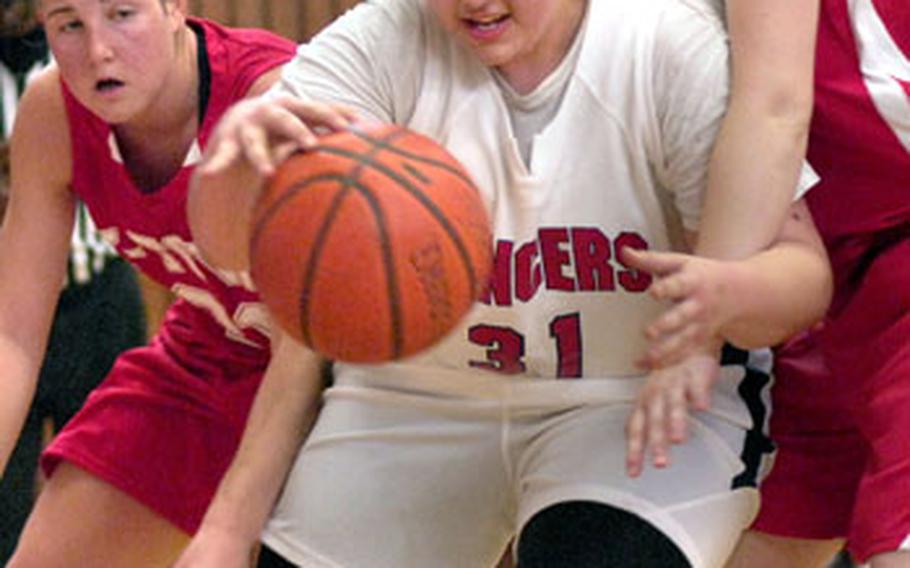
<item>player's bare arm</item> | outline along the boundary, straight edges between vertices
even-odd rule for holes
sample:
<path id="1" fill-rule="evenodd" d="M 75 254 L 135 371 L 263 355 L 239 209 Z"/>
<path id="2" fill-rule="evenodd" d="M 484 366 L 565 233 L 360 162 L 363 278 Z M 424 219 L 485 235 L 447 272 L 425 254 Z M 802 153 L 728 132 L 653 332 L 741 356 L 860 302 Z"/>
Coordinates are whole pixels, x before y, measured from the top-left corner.
<path id="1" fill-rule="evenodd" d="M 820 0 L 768 0 L 761 2 L 746 0 L 726 1 L 727 24 L 733 58 L 730 102 L 715 144 L 711 161 L 697 252 L 713 258 L 744 258 L 769 245 L 785 220 L 805 153 L 812 106 L 816 27 Z"/>
<path id="2" fill-rule="evenodd" d="M 272 358 L 256 397 L 239 449 L 225 476 L 196 536 L 175 566 L 179 568 L 242 568 L 248 565 L 256 543 L 294 459 L 318 412 L 322 363 L 321 358 L 283 333 L 274 343 Z"/>
<path id="3" fill-rule="evenodd" d="M 74 201 L 69 189 L 70 154 L 69 137 L 56 70 L 50 70 L 33 82 L 22 99 L 12 140 L 10 200 L 0 235 L 0 376 L 3 382 L 3 395 L 0 399 L 0 472 L 5 465 L 13 448 L 33 394 L 57 297 L 63 280 L 74 213 Z"/>

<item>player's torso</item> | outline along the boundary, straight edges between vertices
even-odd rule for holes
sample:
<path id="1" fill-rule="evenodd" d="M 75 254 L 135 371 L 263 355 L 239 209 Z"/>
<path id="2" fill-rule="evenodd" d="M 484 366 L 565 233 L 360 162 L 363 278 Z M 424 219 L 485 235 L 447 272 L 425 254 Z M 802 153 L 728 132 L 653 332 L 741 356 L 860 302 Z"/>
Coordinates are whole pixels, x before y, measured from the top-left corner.
<path id="1" fill-rule="evenodd" d="M 668 218 L 651 165 L 657 128 L 649 92 L 649 69 L 640 57 L 614 58 L 607 65 L 582 44 L 577 66 L 557 115 L 535 139 L 530 164 L 526 166 L 517 149 L 503 97 L 486 69 L 462 51 L 439 45 L 426 50 L 435 55 L 426 60 L 422 89 L 407 125 L 442 142 L 465 165 L 479 187 L 493 222 L 495 264 L 489 292 L 447 340 L 416 359 L 415 364 L 464 370 L 479 368 L 538 377 L 610 377 L 640 375 L 633 362 L 644 351 L 643 325 L 655 317 L 661 307 L 645 293 L 651 277 L 625 267 L 618 256 L 624 246 L 666 250 L 674 244 L 667 230 Z M 634 49 L 621 38 L 599 40 L 616 42 L 615 49 Z M 427 42 L 448 42 L 445 37 L 428 34 Z"/>
<path id="2" fill-rule="evenodd" d="M 111 127 L 80 104 L 66 91 L 65 96 L 73 146 L 72 189 L 88 206 L 96 223 L 105 239 L 115 246 L 120 255 L 131 262 L 152 279 L 169 288 L 180 298 L 209 313 L 220 325 L 227 339 L 247 345 L 267 347 L 268 319 L 248 274 L 216 270 L 204 262 L 190 235 L 186 212 L 187 191 L 192 170 L 201 158 L 201 152 L 220 116 L 237 97 L 231 93 L 245 92 L 250 78 L 235 80 L 220 60 L 213 60 L 209 73 L 202 76 L 200 93 L 207 89 L 204 116 L 200 122 L 198 133 L 189 148 L 182 164 L 168 181 L 156 189 L 144 191 L 135 183 L 123 159 L 123 153 Z M 209 54 L 224 48 L 216 34 L 206 33 Z M 271 68 L 288 58 L 291 50 L 282 53 L 273 46 L 261 46 L 273 50 Z"/>
<path id="3" fill-rule="evenodd" d="M 907 223 L 910 219 L 910 65 L 910 13 L 904 0 L 823 0 L 819 28 L 816 74 L 816 100 L 809 147 L 809 159 L 821 177 L 821 183 L 808 194 L 808 200 L 819 228 L 829 244 L 843 236 L 873 233 Z"/>

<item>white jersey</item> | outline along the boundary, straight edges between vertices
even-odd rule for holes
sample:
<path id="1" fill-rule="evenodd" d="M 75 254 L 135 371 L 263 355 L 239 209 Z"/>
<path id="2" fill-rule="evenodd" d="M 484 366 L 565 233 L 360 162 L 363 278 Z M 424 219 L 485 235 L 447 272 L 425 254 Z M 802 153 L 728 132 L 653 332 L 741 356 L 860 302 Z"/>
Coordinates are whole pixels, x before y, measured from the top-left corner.
<path id="1" fill-rule="evenodd" d="M 359 5 L 300 50 L 276 89 L 299 97 L 347 103 L 376 120 L 406 125 L 441 142 L 463 163 L 478 185 L 493 222 L 495 265 L 489 294 L 447 338 L 429 350 L 407 360 L 378 366 L 335 365 L 335 385 L 326 391 L 319 418 L 297 458 L 262 540 L 286 559 L 304 566 L 494 566 L 505 546 L 538 511 L 565 501 L 594 501 L 629 510 L 669 536 L 695 567 L 720 567 L 758 508 L 754 483 L 768 447 L 760 433 L 766 416 L 761 400 L 769 361 L 727 349 L 711 412 L 691 415 L 691 438 L 675 448 L 673 468 L 648 470 L 636 481 L 625 476 L 623 425 L 644 375 L 633 365 L 645 347 L 642 329 L 662 308 L 645 293 L 651 277 L 627 268 L 617 259 L 620 248 L 681 249 L 683 228 L 696 230 L 712 144 L 727 102 L 728 54 L 722 25 L 707 0 L 589 1 L 583 27 L 563 63 L 529 96 L 508 92 L 494 73 L 442 31 L 419 0 L 378 0 Z"/>
<path id="2" fill-rule="evenodd" d="M 461 160 L 479 187 L 494 224 L 495 266 L 490 294 L 446 340 L 408 362 L 386 366 L 388 373 L 400 374 L 427 366 L 463 372 L 478 368 L 542 378 L 583 376 L 605 378 L 639 375 L 634 362 L 644 351 L 643 326 L 658 314 L 662 307 L 644 293 L 651 277 L 626 268 L 617 257 L 624 246 L 662 250 L 680 248 L 680 226 L 696 229 L 710 151 L 727 100 L 728 56 L 722 24 L 707 3 L 660 0 L 645 2 L 590 2 L 575 56 L 566 58 L 568 84 L 554 119 L 535 137 L 528 167 L 520 157 L 503 93 L 488 68 L 441 29 L 419 0 L 387 0 L 359 5 L 309 45 L 302 46 L 277 89 L 302 97 L 343 102 L 380 121 L 400 123 L 438 140 Z M 603 58 L 605 50 L 624 55 Z M 387 372 L 370 367 L 372 377 Z"/>

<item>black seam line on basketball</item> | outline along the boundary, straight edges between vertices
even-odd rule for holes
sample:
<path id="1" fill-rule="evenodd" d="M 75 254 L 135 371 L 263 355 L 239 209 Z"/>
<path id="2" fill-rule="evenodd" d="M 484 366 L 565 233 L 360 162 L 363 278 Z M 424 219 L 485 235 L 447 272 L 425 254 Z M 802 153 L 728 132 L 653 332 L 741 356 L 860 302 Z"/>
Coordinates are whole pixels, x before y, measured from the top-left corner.
<path id="1" fill-rule="evenodd" d="M 379 235 L 380 249 L 383 259 L 383 265 L 386 269 L 386 279 L 391 319 L 393 358 L 398 359 L 403 351 L 403 331 L 401 295 L 390 240 L 387 221 L 378 200 L 370 188 L 366 187 L 356 180 L 352 180 L 355 189 L 359 191 L 372 209 L 377 226 L 377 231 Z"/>
<path id="2" fill-rule="evenodd" d="M 463 240 L 445 216 L 439 209 L 426 195 L 407 179 L 395 173 L 392 169 L 377 161 L 366 161 L 366 156 L 338 148 L 325 148 L 321 151 L 331 150 L 334 154 L 355 159 L 360 159 L 380 172 L 385 174 L 398 183 L 425 207 L 443 228 L 455 244 L 468 275 L 472 291 L 477 291 L 477 280 L 471 259 Z M 465 180 L 471 187 L 475 187 L 470 179 Z M 422 160 L 426 163 L 433 163 L 432 161 Z"/>
<path id="3" fill-rule="evenodd" d="M 464 181 L 469 185 L 474 186 L 473 181 L 461 170 L 442 161 L 425 157 L 390 145 L 389 142 L 395 138 L 390 136 L 385 139 L 376 138 L 361 130 L 355 129 L 350 129 L 351 133 L 369 142 L 373 145 L 416 161 L 437 166 L 455 175 Z M 395 133 L 405 134 L 404 130 L 398 130 Z"/>
<path id="4" fill-rule="evenodd" d="M 351 184 L 360 191 L 373 211 L 378 233 L 380 237 L 380 249 L 384 260 L 383 265 L 386 278 L 386 284 L 389 301 L 389 311 L 392 335 L 392 359 L 399 359 L 403 351 L 403 321 L 401 296 L 386 221 L 378 202 L 371 190 L 358 181 L 361 173 L 366 165 L 375 163 L 374 157 L 384 146 L 373 140 L 369 151 L 358 156 L 356 165 L 349 174 Z M 386 144 L 404 135 L 405 130 L 394 130 L 386 135 L 384 139 Z"/>
<path id="5" fill-rule="evenodd" d="M 376 153 L 380 149 L 374 141 L 369 151 L 362 155 L 353 156 L 355 164 L 351 174 L 345 176 L 336 174 L 319 175 L 304 182 L 292 185 L 262 216 L 251 238 L 251 250 L 258 240 L 260 227 L 265 226 L 283 204 L 314 182 L 328 180 L 342 182 L 338 195 L 334 198 L 327 217 L 317 233 L 317 240 L 307 262 L 306 276 L 299 300 L 299 318 L 298 323 L 305 343 L 312 344 L 309 328 L 309 308 L 310 288 L 317 261 L 321 255 L 321 250 L 327 234 L 341 203 L 348 193 L 351 185 L 355 183 L 364 167 L 363 159 Z M 395 306 L 390 306 L 392 313 L 389 318 L 400 326 L 400 317 L 396 310 L 397 304 L 397 289 L 389 290 L 390 298 L 395 297 Z M 403 135 L 404 130 L 397 130 L 386 135 L 386 140 L 392 140 Z M 392 278 L 391 274 L 392 268 L 385 264 L 387 282 Z M 311 151 L 323 151 L 329 147 L 320 145 L 311 149 Z M 394 345 L 399 345 L 401 341 L 393 338 Z"/>
<path id="6" fill-rule="evenodd" d="M 395 358 L 399 357 L 403 349 L 403 338 L 400 294 L 393 266 L 386 224 L 371 199 L 370 189 L 350 175 L 334 174 L 323 174 L 293 185 L 263 213 L 251 241 L 253 249 L 261 232 L 260 228 L 266 226 L 271 218 L 281 209 L 282 205 L 318 181 L 341 181 L 341 188 L 327 211 L 326 217 L 319 229 L 309 258 L 300 298 L 300 312 L 299 325 L 305 342 L 312 345 L 309 324 L 311 289 L 316 271 L 316 267 L 329 230 L 344 198 L 353 190 L 365 196 L 376 216 L 384 263 L 388 296 L 390 300 L 390 314 L 392 333 L 392 348 Z"/>
<path id="7" fill-rule="evenodd" d="M 419 181 L 425 184 L 429 184 L 432 180 L 427 177 L 419 170 L 410 163 L 405 162 L 403 165 L 404 169 Z"/>
<path id="8" fill-rule="evenodd" d="M 310 256 L 307 260 L 307 266 L 298 305 L 300 314 L 298 322 L 305 343 L 312 345 L 312 339 L 309 329 L 309 316 L 310 312 L 309 301 L 313 275 L 315 271 L 315 266 L 325 242 L 329 227 L 332 225 L 342 202 L 351 190 L 351 179 L 347 176 L 336 174 L 325 174 L 310 178 L 303 182 L 291 185 L 280 198 L 270 205 L 261 216 L 251 239 L 251 249 L 255 250 L 263 227 L 267 226 L 272 217 L 280 210 L 285 203 L 313 184 L 322 181 L 337 181 L 342 182 L 340 190 L 333 200 L 317 233 Z"/>

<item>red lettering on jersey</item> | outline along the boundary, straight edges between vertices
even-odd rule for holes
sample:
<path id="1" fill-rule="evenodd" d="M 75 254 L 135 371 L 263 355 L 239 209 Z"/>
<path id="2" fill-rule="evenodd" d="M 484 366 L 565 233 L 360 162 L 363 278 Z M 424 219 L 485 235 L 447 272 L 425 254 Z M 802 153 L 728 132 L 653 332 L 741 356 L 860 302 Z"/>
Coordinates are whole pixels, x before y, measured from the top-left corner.
<path id="1" fill-rule="evenodd" d="M 483 303 L 506 307 L 511 306 L 514 298 L 522 302 L 530 302 L 544 284 L 546 289 L 561 292 L 615 292 L 617 279 L 624 292 L 643 293 L 651 283 L 651 276 L 622 265 L 626 270 L 617 270 L 618 252 L 622 247 L 649 249 L 647 242 L 639 233 L 623 232 L 613 242 L 599 229 L 591 227 L 563 228 L 550 228 L 538 230 L 537 239 L 518 245 L 508 240 L 498 240 L 496 244 L 492 277 L 481 299 Z"/>
<path id="2" fill-rule="evenodd" d="M 910 81 L 905 81 L 895 78 L 895 79 L 900 85 L 903 89 L 909 98 L 910 98 Z"/>
<path id="3" fill-rule="evenodd" d="M 609 239 L 597 228 L 573 228 L 571 232 L 576 276 L 579 290 L 586 291 L 611 291 L 615 290 L 614 273 L 610 261 L 612 257 Z"/>
<path id="4" fill-rule="evenodd" d="M 571 267 L 572 258 L 568 249 L 561 246 L 569 244 L 569 237 L 568 230 L 564 228 L 544 228 L 539 231 L 538 236 L 544 268 L 546 285 L 548 289 L 567 291 L 575 291 L 574 279 L 566 276 L 564 271 L 565 267 Z"/>
<path id="5" fill-rule="evenodd" d="M 623 289 L 630 292 L 644 292 L 650 285 L 652 281 L 652 276 L 648 273 L 629 268 L 627 265 L 620 260 L 620 263 L 629 270 L 620 271 L 618 278 L 619 282 Z M 626 247 L 642 250 L 648 249 L 647 243 L 639 234 L 624 232 L 615 239 L 614 248 L 617 252 Z"/>
<path id="6" fill-rule="evenodd" d="M 525 302 L 529 301 L 536 293 L 539 288 L 542 281 L 542 272 L 540 263 L 534 261 L 539 257 L 538 247 L 536 242 L 532 242 L 524 244 L 520 247 L 515 255 L 515 294 L 518 300 Z"/>
<path id="7" fill-rule="evenodd" d="M 482 296 L 481 301 L 486 304 L 493 302 L 499 306 L 511 306 L 512 302 L 511 291 L 511 270 L 513 243 L 511 241 L 499 240 L 496 244 L 492 273 L 486 290 Z"/>

